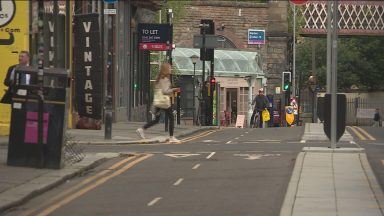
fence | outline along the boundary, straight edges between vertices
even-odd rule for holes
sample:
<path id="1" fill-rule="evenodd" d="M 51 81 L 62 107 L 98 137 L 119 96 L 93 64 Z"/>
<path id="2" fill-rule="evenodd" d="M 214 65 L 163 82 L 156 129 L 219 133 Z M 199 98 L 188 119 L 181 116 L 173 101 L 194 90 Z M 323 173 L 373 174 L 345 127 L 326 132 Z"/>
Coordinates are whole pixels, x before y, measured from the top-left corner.
<path id="1" fill-rule="evenodd" d="M 373 114 L 375 109 L 378 108 L 380 109 L 380 115 L 383 116 L 384 105 L 384 101 L 380 100 L 373 101 L 366 98 L 360 98 L 356 97 L 358 98 L 347 98 L 347 113 L 346 124 L 348 125 L 365 126 L 369 126 L 373 125 Z"/>

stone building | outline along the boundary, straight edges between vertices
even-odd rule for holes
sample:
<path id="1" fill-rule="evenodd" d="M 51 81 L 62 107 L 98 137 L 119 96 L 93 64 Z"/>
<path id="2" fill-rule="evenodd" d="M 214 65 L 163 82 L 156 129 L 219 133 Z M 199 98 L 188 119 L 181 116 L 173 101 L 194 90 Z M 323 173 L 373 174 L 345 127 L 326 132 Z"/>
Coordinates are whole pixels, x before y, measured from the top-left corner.
<path id="1" fill-rule="evenodd" d="M 264 3 L 258 3 L 242 1 L 191 1 L 184 9 L 182 17 L 174 23 L 174 41 L 177 50 L 178 47 L 189 48 L 193 47 L 193 35 L 200 34 L 199 24 L 201 19 L 212 19 L 215 24 L 215 34 L 221 37 L 225 42 L 220 49 L 226 49 L 242 51 L 254 51 L 261 55 L 260 65 L 265 75 L 266 81 L 258 84 L 266 89 L 267 94 L 273 94 L 275 101 L 275 105 L 277 105 L 281 96 L 276 89 L 276 87 L 281 87 L 281 80 L 282 72 L 290 69 L 289 56 L 291 52 L 290 45 L 290 36 L 288 32 L 288 10 L 289 3 L 286 1 L 268 1 Z M 252 45 L 248 44 L 248 29 L 256 29 L 265 30 L 266 34 L 266 43 L 263 45 Z M 255 89 L 253 93 L 257 91 L 258 86 L 256 84 Z"/>

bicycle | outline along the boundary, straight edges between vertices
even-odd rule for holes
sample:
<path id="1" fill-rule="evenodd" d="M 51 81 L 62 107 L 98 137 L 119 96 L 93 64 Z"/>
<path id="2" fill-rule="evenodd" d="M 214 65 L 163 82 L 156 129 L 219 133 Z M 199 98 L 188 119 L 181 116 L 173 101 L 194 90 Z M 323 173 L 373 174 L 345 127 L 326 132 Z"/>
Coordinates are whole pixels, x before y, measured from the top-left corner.
<path id="1" fill-rule="evenodd" d="M 258 128 L 260 124 L 260 117 L 259 112 L 256 112 L 256 113 L 253 120 L 253 125 L 252 123 L 251 128 Z"/>

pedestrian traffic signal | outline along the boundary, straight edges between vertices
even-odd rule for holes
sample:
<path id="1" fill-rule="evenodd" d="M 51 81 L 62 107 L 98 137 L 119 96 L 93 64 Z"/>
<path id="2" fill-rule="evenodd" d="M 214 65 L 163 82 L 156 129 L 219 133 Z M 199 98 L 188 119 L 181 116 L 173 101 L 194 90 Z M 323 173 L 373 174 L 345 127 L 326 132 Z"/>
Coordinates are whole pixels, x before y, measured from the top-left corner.
<path id="1" fill-rule="evenodd" d="M 290 91 L 291 85 L 291 72 L 283 72 L 282 83 L 282 87 L 283 91 Z"/>

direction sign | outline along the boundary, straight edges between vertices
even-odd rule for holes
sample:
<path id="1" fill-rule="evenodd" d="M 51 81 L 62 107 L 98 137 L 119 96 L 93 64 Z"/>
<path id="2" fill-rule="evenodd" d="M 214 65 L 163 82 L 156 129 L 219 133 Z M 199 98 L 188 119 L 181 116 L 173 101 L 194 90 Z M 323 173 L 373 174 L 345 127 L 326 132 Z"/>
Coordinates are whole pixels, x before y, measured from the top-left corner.
<path id="1" fill-rule="evenodd" d="M 118 1 L 116 0 L 104 0 L 105 3 L 110 4 L 115 3 Z"/>
<path id="2" fill-rule="evenodd" d="M 252 45 L 257 44 L 265 44 L 265 30 L 253 29 L 248 29 L 248 44 Z"/>

